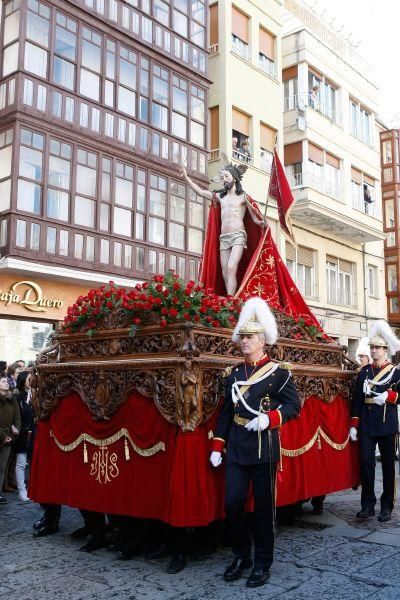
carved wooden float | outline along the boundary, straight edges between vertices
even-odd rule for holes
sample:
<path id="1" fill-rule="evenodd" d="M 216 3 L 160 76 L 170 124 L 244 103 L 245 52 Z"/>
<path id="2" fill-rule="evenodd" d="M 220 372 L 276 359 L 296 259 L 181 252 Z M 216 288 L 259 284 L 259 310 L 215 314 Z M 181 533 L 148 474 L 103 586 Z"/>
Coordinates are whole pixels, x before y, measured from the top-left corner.
<path id="1" fill-rule="evenodd" d="M 143 326 L 133 334 L 128 327 L 98 330 L 90 337 L 82 333 L 60 334 L 54 344 L 43 351 L 38 357 L 33 382 L 33 399 L 40 419 L 47 419 L 56 408 L 62 398 L 74 391 L 78 393 L 91 412 L 94 419 L 110 419 L 133 390 L 153 399 L 160 412 L 167 421 L 180 427 L 184 431 L 192 431 L 201 423 L 210 418 L 216 408 L 223 389 L 223 369 L 243 360 L 237 347 L 231 340 L 232 331 L 228 329 L 212 329 L 188 323 L 179 323 L 163 327 L 156 325 Z M 357 365 L 345 357 L 342 347 L 335 344 L 290 339 L 288 322 L 282 315 L 278 322 L 281 336 L 276 345 L 268 348 L 269 355 L 274 359 L 292 363 L 294 380 L 302 400 L 315 395 L 328 404 L 339 394 L 348 400 Z"/>

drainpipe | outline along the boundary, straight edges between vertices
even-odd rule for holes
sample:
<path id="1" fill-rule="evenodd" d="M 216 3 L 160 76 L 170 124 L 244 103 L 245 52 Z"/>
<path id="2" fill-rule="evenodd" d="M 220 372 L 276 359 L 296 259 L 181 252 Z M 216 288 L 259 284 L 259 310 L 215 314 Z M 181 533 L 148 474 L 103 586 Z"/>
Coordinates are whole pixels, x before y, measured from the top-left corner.
<path id="1" fill-rule="evenodd" d="M 363 284 L 364 292 L 364 316 L 366 324 L 366 331 L 368 335 L 368 329 L 367 308 L 367 283 L 366 274 L 367 276 L 366 267 L 366 256 L 365 243 L 363 243 L 362 246 L 362 253 L 363 261 L 362 259 L 363 267 L 363 278 L 364 286 Z"/>

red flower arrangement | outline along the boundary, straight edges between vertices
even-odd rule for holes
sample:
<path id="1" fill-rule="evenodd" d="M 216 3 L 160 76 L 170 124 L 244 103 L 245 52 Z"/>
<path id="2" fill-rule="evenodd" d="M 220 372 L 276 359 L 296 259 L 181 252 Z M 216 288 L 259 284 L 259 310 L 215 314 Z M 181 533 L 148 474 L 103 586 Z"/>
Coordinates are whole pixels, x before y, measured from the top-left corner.
<path id="1" fill-rule="evenodd" d="M 318 341 L 327 343 L 331 341 L 329 337 L 323 330 L 320 325 L 313 320 L 309 315 L 300 315 L 295 321 L 295 328 L 297 331 L 293 334 L 294 339 L 308 339 L 312 341 Z"/>
<path id="2" fill-rule="evenodd" d="M 190 280 L 186 285 L 173 271 L 164 276 L 160 275 L 154 276 L 151 282 L 137 283 L 135 288 L 130 290 L 117 286 L 111 280 L 107 286 L 90 290 L 86 296 L 80 296 L 73 306 L 69 307 L 61 329 L 61 333 L 85 332 L 90 336 L 98 329 L 104 328 L 104 324 L 108 317 L 117 311 L 122 317 L 121 321 L 131 326 L 132 335 L 138 326 L 158 323 L 162 328 L 169 324 L 184 321 L 197 323 L 209 327 L 225 327 L 232 328 L 237 321 L 243 300 L 230 297 L 222 297 L 217 295 L 210 289 L 206 289 Z"/>

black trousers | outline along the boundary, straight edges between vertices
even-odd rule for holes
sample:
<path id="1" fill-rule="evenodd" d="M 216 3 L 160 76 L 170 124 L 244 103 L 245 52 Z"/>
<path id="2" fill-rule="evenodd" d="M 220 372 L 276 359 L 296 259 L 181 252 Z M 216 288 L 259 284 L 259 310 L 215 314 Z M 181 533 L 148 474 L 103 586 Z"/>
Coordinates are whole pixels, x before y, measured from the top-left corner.
<path id="1" fill-rule="evenodd" d="M 274 485 L 276 465 L 272 465 L 272 480 L 271 482 L 270 464 L 245 465 L 228 464 L 226 468 L 226 491 L 225 508 L 230 527 L 232 548 L 234 556 L 238 558 L 245 558 L 251 555 L 251 543 L 248 531 L 245 507 L 251 481 L 253 485 L 254 507 L 254 567 L 269 568 L 273 561 L 274 538 L 273 523 L 273 513 L 275 500 Z"/>
<path id="2" fill-rule="evenodd" d="M 380 451 L 383 477 L 383 492 L 380 499 L 382 509 L 387 509 L 392 511 L 394 506 L 395 482 L 395 434 L 391 434 L 378 437 L 361 434 L 360 439 L 361 461 L 361 481 L 362 485 L 361 500 L 362 509 L 370 510 L 374 508 L 376 503 L 376 498 L 374 490 L 375 474 L 375 450 L 377 443 Z"/>

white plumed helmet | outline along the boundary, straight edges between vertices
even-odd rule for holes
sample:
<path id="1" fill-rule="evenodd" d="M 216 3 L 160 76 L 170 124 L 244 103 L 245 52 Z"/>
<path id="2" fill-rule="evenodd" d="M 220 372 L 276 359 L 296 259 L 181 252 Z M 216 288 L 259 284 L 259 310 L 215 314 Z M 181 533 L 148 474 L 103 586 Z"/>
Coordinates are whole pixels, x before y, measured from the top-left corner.
<path id="1" fill-rule="evenodd" d="M 400 350 L 400 340 L 397 338 L 387 322 L 382 320 L 374 322 L 370 329 L 369 336 L 369 346 L 374 346 L 387 347 L 391 355 L 393 355 Z"/>
<path id="2" fill-rule="evenodd" d="M 233 332 L 232 339 L 235 343 L 240 340 L 240 335 L 246 334 L 259 333 L 264 334 L 267 344 L 271 345 L 275 344 L 278 338 L 278 331 L 275 318 L 270 309 L 265 301 L 258 297 L 254 297 L 247 300 L 242 307 L 237 324 Z"/>

